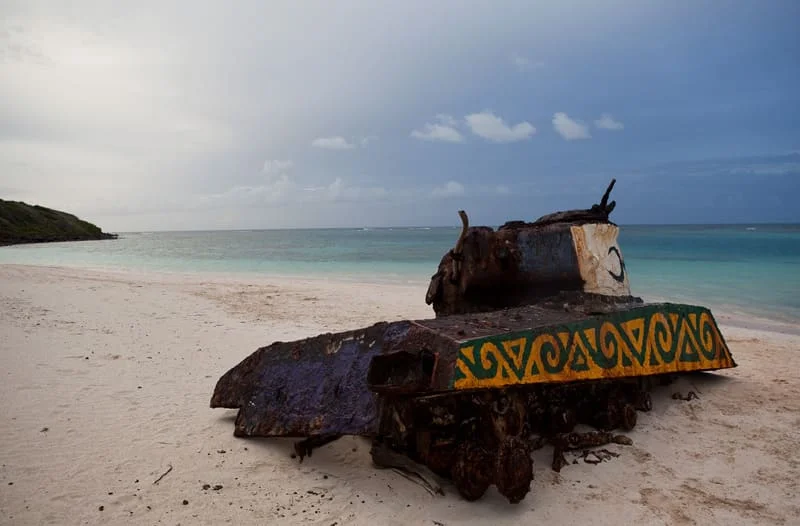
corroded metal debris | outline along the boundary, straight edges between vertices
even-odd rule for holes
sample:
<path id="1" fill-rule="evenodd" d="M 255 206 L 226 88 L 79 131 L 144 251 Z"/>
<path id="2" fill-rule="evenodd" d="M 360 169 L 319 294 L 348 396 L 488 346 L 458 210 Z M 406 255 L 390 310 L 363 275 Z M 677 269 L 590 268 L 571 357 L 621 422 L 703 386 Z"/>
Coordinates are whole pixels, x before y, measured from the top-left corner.
<path id="1" fill-rule="evenodd" d="M 587 456 L 591 453 L 587 448 L 594 448 L 612 443 L 624 445 L 632 445 L 633 441 L 628 437 L 607 431 L 592 431 L 581 433 L 575 432 L 563 433 L 556 435 L 549 440 L 554 447 L 553 456 L 552 469 L 558 473 L 568 463 L 564 455 L 565 452 L 571 450 L 583 450 L 583 456 L 584 460 L 590 463 L 600 463 L 586 460 Z M 612 456 L 619 456 L 616 454 L 605 450 L 601 450 Z"/>
<path id="2" fill-rule="evenodd" d="M 687 395 L 683 396 L 680 392 L 673 393 L 672 398 L 678 400 L 686 401 L 690 401 L 694 399 L 699 399 L 699 396 L 693 391 L 688 391 Z"/>
<path id="3" fill-rule="evenodd" d="M 608 220 L 615 203 L 608 201 L 613 181 L 599 203 L 589 209 L 557 212 L 531 223 L 511 222 L 495 231 L 487 227 L 469 227 L 466 213 L 461 213 L 463 230 L 454 248 L 444 256 L 425 296 L 435 313 L 432 319 L 376 323 L 369 327 L 290 342 L 275 342 L 257 350 L 218 379 L 210 406 L 238 409 L 233 432 L 238 437 L 296 437 L 295 454 L 302 462 L 313 450 L 347 434 L 371 438 L 374 465 L 416 472 L 429 490 L 437 486 L 433 477 L 449 478 L 466 500 L 478 500 L 492 485 L 513 504 L 527 497 L 535 473 L 530 453 L 546 441 L 554 445 L 553 470 L 564 466 L 564 451 L 626 441 L 614 430 L 632 430 L 636 424 L 638 412 L 651 410 L 650 388 L 685 372 L 723 369 L 737 366 L 710 311 L 700 306 L 670 303 L 647 303 L 631 295 L 626 267 L 617 241 L 618 227 Z M 597 432 L 583 435 L 573 431 L 577 423 L 592 426 Z"/>

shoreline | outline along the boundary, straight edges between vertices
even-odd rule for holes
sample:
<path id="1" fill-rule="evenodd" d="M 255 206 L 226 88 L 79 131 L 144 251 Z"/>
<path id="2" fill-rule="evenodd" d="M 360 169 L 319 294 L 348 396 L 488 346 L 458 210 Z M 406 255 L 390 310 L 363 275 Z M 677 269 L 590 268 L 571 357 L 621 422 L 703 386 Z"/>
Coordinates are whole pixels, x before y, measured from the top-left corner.
<path id="1" fill-rule="evenodd" d="M 112 233 L 103 233 L 101 236 L 97 237 L 51 239 L 29 239 L 13 240 L 9 242 L 0 242 L 0 247 L 16 246 L 23 245 L 47 245 L 55 243 L 70 243 L 96 241 L 100 241 L 115 240 L 119 239 L 118 234 Z"/>
<path id="2" fill-rule="evenodd" d="M 428 285 L 428 280 L 362 279 L 335 274 L 328 276 L 320 274 L 301 276 L 278 274 L 269 274 L 246 271 L 237 272 L 158 270 L 148 270 L 81 266 L 32 264 L 0 263 L 0 268 L 16 269 L 37 268 L 57 272 L 79 279 L 81 274 L 94 275 L 94 279 L 105 277 L 124 280 L 137 280 L 156 283 L 213 283 L 235 285 L 281 286 L 286 287 L 309 286 L 329 284 L 341 287 L 353 286 L 358 287 L 378 286 L 401 290 L 418 295 L 420 308 L 430 310 L 429 317 L 434 317 L 434 312 L 423 302 Z M 673 303 L 684 303 L 708 307 L 721 327 L 732 327 L 749 330 L 795 336 L 800 336 L 800 320 L 780 319 L 770 318 L 698 301 L 676 299 L 657 295 L 640 295 L 646 303 L 668 302 Z"/>

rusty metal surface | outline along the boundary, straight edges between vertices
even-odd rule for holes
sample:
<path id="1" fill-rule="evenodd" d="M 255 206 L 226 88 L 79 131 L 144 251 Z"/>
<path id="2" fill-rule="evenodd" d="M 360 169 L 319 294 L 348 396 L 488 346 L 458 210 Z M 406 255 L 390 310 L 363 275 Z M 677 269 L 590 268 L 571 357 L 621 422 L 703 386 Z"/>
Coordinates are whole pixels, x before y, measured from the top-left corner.
<path id="1" fill-rule="evenodd" d="M 613 180 L 601 202 L 585 210 L 575 210 L 548 215 L 532 223 L 518 221 L 508 222 L 497 230 L 485 226 L 469 227 L 466 212 L 460 211 L 463 228 L 454 248 L 443 256 L 436 273 L 432 276 L 426 296 L 426 302 L 432 305 L 437 316 L 486 311 L 534 303 L 563 291 L 579 291 L 618 295 L 630 295 L 630 289 L 625 276 L 621 252 L 616 243 L 617 227 L 607 218 L 616 203 L 608 203 L 608 196 L 613 186 Z M 601 234 L 599 240 L 594 240 L 598 226 Z"/>
<path id="2" fill-rule="evenodd" d="M 257 350 L 223 375 L 217 382 L 210 403 L 211 407 L 239 408 L 234 430 L 237 436 L 288 436 L 303 437 L 347 434 L 372 435 L 376 432 L 379 410 L 376 394 L 421 393 L 433 389 L 449 389 L 453 380 L 459 340 L 497 334 L 503 330 L 513 330 L 582 319 L 581 314 L 538 307 L 525 307 L 504 313 L 498 312 L 482 315 L 462 315 L 449 318 L 381 323 L 360 330 L 321 335 L 292 342 L 277 342 Z"/>
<path id="3" fill-rule="evenodd" d="M 485 312 L 498 309 L 538 303 L 556 295 L 569 291 L 602 294 L 607 296 L 630 297 L 630 286 L 621 250 L 617 241 L 619 229 L 615 224 L 561 224 L 537 225 L 494 231 L 485 227 L 468 228 L 463 239 L 459 240 L 459 253 L 452 250 L 444 256 L 435 275 L 431 279 L 425 301 L 432 305 L 437 317 L 472 312 Z"/>
<path id="4" fill-rule="evenodd" d="M 618 312 L 642 305 L 642 301 L 637 298 L 602 298 L 587 294 L 577 293 L 573 295 L 558 295 L 536 305 L 528 305 L 478 313 L 468 313 L 415 321 L 415 323 L 456 341 L 461 341 L 493 335 L 573 322 L 584 320 L 594 313 L 607 313 Z"/>
<path id="5" fill-rule="evenodd" d="M 302 437 L 344 434 L 369 435 L 376 433 L 378 419 L 378 406 L 375 393 L 369 391 L 366 380 L 368 367 L 372 358 L 406 337 L 410 324 L 405 322 L 379 324 L 361 330 L 325 335 L 289 343 L 278 342 L 258 350 L 222 376 L 217 383 L 211 402 L 211 407 L 240 408 L 234 431 L 237 436 L 291 436 Z"/>
<path id="6" fill-rule="evenodd" d="M 700 307 L 672 304 L 604 303 L 605 312 L 585 311 L 589 301 L 573 308 L 529 306 L 485 313 L 457 315 L 441 318 L 378 324 L 361 330 L 319 336 L 289 343 L 281 342 L 259 349 L 225 374 L 217 383 L 210 406 L 240 408 L 234 432 L 240 436 L 322 436 L 348 434 L 375 435 L 379 422 L 379 395 L 425 395 L 464 389 L 487 389 L 529 384 L 632 377 L 695 370 L 710 370 L 736 366 L 710 312 Z"/>
<path id="7" fill-rule="evenodd" d="M 426 301 L 432 305 L 437 316 L 443 316 L 471 312 L 483 312 L 506 307 L 522 305 L 563 290 L 579 290 L 582 282 L 575 255 L 570 243 L 566 241 L 570 236 L 569 227 L 560 224 L 521 230 L 508 229 L 495 231 L 487 227 L 470 227 L 460 243 L 460 252 L 449 251 L 443 258 L 436 274 L 432 277 Z"/>
<path id="8" fill-rule="evenodd" d="M 571 223 L 598 223 L 607 222 L 610 215 L 616 205 L 615 201 L 608 202 L 611 192 L 616 183 L 616 179 L 612 179 L 605 191 L 599 203 L 594 205 L 588 209 L 578 209 L 565 211 L 561 211 L 545 215 L 536 220 L 534 224 Z"/>

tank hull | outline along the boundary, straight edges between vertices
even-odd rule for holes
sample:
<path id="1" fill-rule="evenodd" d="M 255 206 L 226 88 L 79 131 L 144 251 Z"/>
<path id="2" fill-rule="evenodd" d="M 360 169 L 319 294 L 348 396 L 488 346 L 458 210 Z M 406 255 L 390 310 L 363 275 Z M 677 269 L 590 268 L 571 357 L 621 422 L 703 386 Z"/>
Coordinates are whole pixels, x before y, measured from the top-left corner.
<path id="1" fill-rule="evenodd" d="M 277 342 L 259 349 L 218 379 L 210 407 L 239 408 L 233 434 L 242 437 L 296 437 L 306 439 L 297 446 L 301 458 L 318 446 L 344 435 L 367 436 L 455 481 L 463 497 L 478 498 L 486 488 L 475 480 L 497 485 L 512 503 L 524 497 L 533 475 L 532 463 L 509 479 L 507 463 L 519 467 L 520 458 L 530 458 L 531 436 L 553 436 L 570 431 L 576 423 L 585 423 L 604 430 L 629 429 L 636 423 L 636 410 L 649 410 L 648 386 L 660 376 L 729 368 L 737 366 L 711 312 L 704 307 L 671 303 L 647 304 L 629 300 L 595 301 L 583 295 L 572 304 L 560 302 L 430 319 L 379 323 L 363 329 L 322 335 L 293 342 Z"/>
<path id="2" fill-rule="evenodd" d="M 699 306 L 669 303 L 631 305 L 623 304 L 606 306 L 606 313 L 585 314 L 586 304 L 579 311 L 557 310 L 534 305 L 478 314 L 455 315 L 437 319 L 380 323 L 363 329 L 322 335 L 293 342 L 277 342 L 259 349 L 221 377 L 215 387 L 210 406 L 240 409 L 234 432 L 239 436 L 306 436 L 333 434 L 376 435 L 379 406 L 376 395 L 409 394 L 419 396 L 468 390 L 493 389 L 527 385 L 645 377 L 655 375 L 730 368 L 737 366 L 710 310 Z"/>

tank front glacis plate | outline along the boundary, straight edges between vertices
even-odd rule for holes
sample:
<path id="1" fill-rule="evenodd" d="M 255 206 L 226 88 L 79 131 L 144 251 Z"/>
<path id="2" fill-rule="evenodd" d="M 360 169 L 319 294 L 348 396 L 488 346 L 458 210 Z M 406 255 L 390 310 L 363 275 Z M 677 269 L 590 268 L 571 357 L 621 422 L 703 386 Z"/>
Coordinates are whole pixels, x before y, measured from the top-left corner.
<path id="1" fill-rule="evenodd" d="M 703 307 L 668 303 L 649 305 L 564 324 L 546 326 L 524 331 L 517 331 L 460 342 L 451 387 L 458 389 L 491 388 L 522 384 L 551 383 L 630 377 L 735 367 L 735 363 L 710 311 Z"/>

